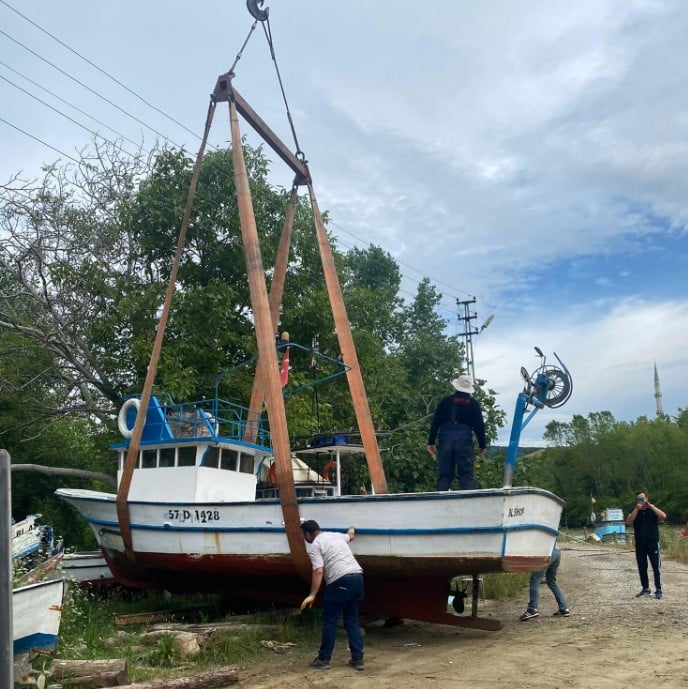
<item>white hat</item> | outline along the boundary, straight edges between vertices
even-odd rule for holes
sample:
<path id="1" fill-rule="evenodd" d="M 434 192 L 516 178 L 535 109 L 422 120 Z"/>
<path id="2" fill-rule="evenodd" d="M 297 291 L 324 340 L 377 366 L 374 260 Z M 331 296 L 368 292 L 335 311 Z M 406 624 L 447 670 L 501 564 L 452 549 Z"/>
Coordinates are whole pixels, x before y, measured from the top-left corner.
<path id="1" fill-rule="evenodd" d="M 469 375 L 461 375 L 452 381 L 453 386 L 457 391 L 472 394 L 474 393 L 474 385 L 473 378 Z"/>

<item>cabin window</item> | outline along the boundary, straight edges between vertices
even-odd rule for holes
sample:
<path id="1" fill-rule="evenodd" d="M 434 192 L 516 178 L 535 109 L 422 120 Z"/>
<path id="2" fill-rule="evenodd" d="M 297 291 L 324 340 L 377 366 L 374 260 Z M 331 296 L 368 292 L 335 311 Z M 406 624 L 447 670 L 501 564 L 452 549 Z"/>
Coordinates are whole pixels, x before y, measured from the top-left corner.
<path id="1" fill-rule="evenodd" d="M 254 459 L 252 455 L 242 453 L 240 456 L 239 467 L 239 471 L 245 473 L 254 473 Z"/>
<path id="2" fill-rule="evenodd" d="M 174 467 L 175 463 L 175 448 L 161 448 L 159 452 L 159 467 Z"/>
<path id="3" fill-rule="evenodd" d="M 150 468 L 155 468 L 157 464 L 157 450 L 143 450 L 142 457 L 141 468 L 145 469 Z"/>
<path id="4" fill-rule="evenodd" d="M 196 458 L 196 446 L 183 446 L 178 448 L 178 466 L 194 466 Z"/>
<path id="5" fill-rule="evenodd" d="M 207 467 L 218 468 L 219 464 L 220 449 L 217 447 L 208 447 L 205 452 L 202 462 L 202 465 Z"/>
<path id="6" fill-rule="evenodd" d="M 225 470 L 236 471 L 237 469 L 237 462 L 239 454 L 236 450 L 229 449 L 227 448 L 223 448 L 221 458 L 221 469 Z"/>

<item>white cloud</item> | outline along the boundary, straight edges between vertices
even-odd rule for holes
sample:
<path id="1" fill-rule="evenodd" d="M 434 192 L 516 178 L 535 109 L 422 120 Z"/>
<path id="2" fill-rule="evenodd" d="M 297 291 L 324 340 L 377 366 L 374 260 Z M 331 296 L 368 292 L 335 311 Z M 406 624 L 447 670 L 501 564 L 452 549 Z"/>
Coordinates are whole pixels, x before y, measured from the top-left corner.
<path id="1" fill-rule="evenodd" d="M 675 415 L 679 408 L 688 408 L 688 385 L 684 374 L 688 367 L 685 339 L 688 332 L 688 302 L 647 302 L 640 300 L 629 300 L 601 309 L 588 305 L 560 315 L 539 313 L 536 319 L 529 318 L 519 323 L 500 324 L 498 313 L 491 327 L 475 340 L 476 376 L 487 380 L 487 386 L 497 391 L 499 404 L 509 415 L 509 423 L 500 436 L 501 443 L 508 440 L 516 398 L 522 387 L 519 371 L 522 365 L 532 373 L 539 361 L 532 348 L 537 345 L 548 355 L 547 364 L 557 364 L 551 352 L 556 352 L 569 370 L 573 380 L 573 395 L 567 404 L 555 410 L 543 409 L 524 430 L 522 445 L 541 445 L 544 428 L 552 419 L 569 422 L 574 414 L 585 416 L 591 412 L 608 410 L 620 421 L 631 421 L 641 415 L 655 417 L 653 365 L 656 360 L 660 378 L 665 413 Z"/>

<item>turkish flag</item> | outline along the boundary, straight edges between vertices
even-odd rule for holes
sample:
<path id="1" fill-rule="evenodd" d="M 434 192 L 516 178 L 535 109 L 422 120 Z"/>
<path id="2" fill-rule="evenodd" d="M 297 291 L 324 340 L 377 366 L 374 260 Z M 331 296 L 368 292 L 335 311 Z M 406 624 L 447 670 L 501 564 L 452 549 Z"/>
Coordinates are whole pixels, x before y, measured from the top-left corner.
<path id="1" fill-rule="evenodd" d="M 281 386 L 285 387 L 288 381 L 289 369 L 289 347 L 287 347 L 283 355 L 280 367 L 280 374 Z"/>

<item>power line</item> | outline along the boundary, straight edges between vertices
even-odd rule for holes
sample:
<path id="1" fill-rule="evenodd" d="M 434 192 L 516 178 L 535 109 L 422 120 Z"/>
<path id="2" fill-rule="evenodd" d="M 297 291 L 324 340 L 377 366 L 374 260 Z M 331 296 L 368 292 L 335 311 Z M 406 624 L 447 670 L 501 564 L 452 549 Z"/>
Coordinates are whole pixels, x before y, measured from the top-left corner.
<path id="1" fill-rule="evenodd" d="M 162 139 L 171 143 L 177 148 L 181 149 L 181 146 L 125 109 L 74 77 L 62 69 L 27 46 L 0 29 L 0 33 L 10 40 L 24 49 L 62 74 L 126 115 L 145 127 Z"/>
<path id="2" fill-rule="evenodd" d="M 35 27 L 50 37 L 66 49 L 81 59 L 124 89 L 143 103 L 165 117 L 172 122 L 200 140 L 202 137 L 174 118 L 167 113 L 148 101 L 125 84 L 102 68 L 61 40 L 56 36 L 23 14 L 4 0 L 0 0 L 0 2 Z"/>
<path id="3" fill-rule="evenodd" d="M 400 259 L 395 259 L 399 264 L 425 277 L 427 277 L 437 284 L 440 284 L 469 296 L 473 296 L 472 294 L 462 289 L 439 280 L 433 278 L 422 271 L 399 260 Z M 341 231 L 353 237 L 361 242 L 366 243 L 366 240 L 349 231 L 342 228 L 330 220 L 329 224 Z"/>
<path id="4" fill-rule="evenodd" d="M 0 0 L 1 3 L 84 61 L 119 85 L 144 103 L 193 135 L 199 138 L 197 134 L 152 104 L 109 73 L 71 47 L 44 28 L 17 10 L 4 0 Z M 163 134 L 144 122 L 57 66 L 5 32 L 0 30 L 2 34 L 20 46 L 81 86 L 141 124 L 165 140 L 174 144 L 178 148 L 182 148 Z M 22 88 L 10 80 L 0 77 L 28 95 L 37 100 L 69 120 L 93 134 L 114 145 L 112 141 L 88 128 Z M 465 294 L 469 293 L 430 276 L 402 261 L 395 259 L 399 264 L 425 277 L 429 277 L 434 283 L 443 285 L 453 290 L 457 289 Z M 363 239 L 331 222 L 332 226 L 363 243 Z M 61 153 L 58 149 L 19 128 L 14 127 L 30 137 Z M 74 108 L 78 111 L 121 136 L 119 133 L 82 110 Z M 40 86 L 9 66 L 4 65 L 40 88 Z M 416 296 L 400 288 L 399 292 L 407 294 L 412 297 Z M 405 274 L 405 278 L 419 284 L 421 283 Z M 66 101 L 46 89 L 52 95 L 62 101 Z M 134 145 L 138 145 L 126 137 L 122 137 Z M 125 153 L 133 158 L 132 154 L 123 149 Z"/>
<path id="5" fill-rule="evenodd" d="M 99 120 L 92 115 L 74 105 L 67 100 L 35 81 L 25 75 L 4 62 L 0 59 L 0 64 L 38 88 L 43 92 L 47 93 L 68 106 L 109 130 L 122 139 L 130 143 L 136 147 L 142 147 L 131 139 L 111 127 L 105 123 Z M 144 151 L 149 154 L 151 151 Z"/>
<path id="6" fill-rule="evenodd" d="M 69 121 L 95 136 L 100 138 L 113 146 L 117 147 L 117 144 L 106 137 L 90 129 L 86 126 L 48 103 L 20 86 L 4 76 L 0 75 L 0 79 L 8 83 L 24 93 L 60 115 Z M 122 147 L 122 152 L 131 157 L 135 156 Z"/>
<path id="7" fill-rule="evenodd" d="M 37 137 L 1 117 L 0 116 L 0 120 L 4 123 L 18 131 L 24 134 L 30 138 L 40 143 L 61 155 L 67 158 L 80 165 L 80 161 L 66 153 Z"/>

